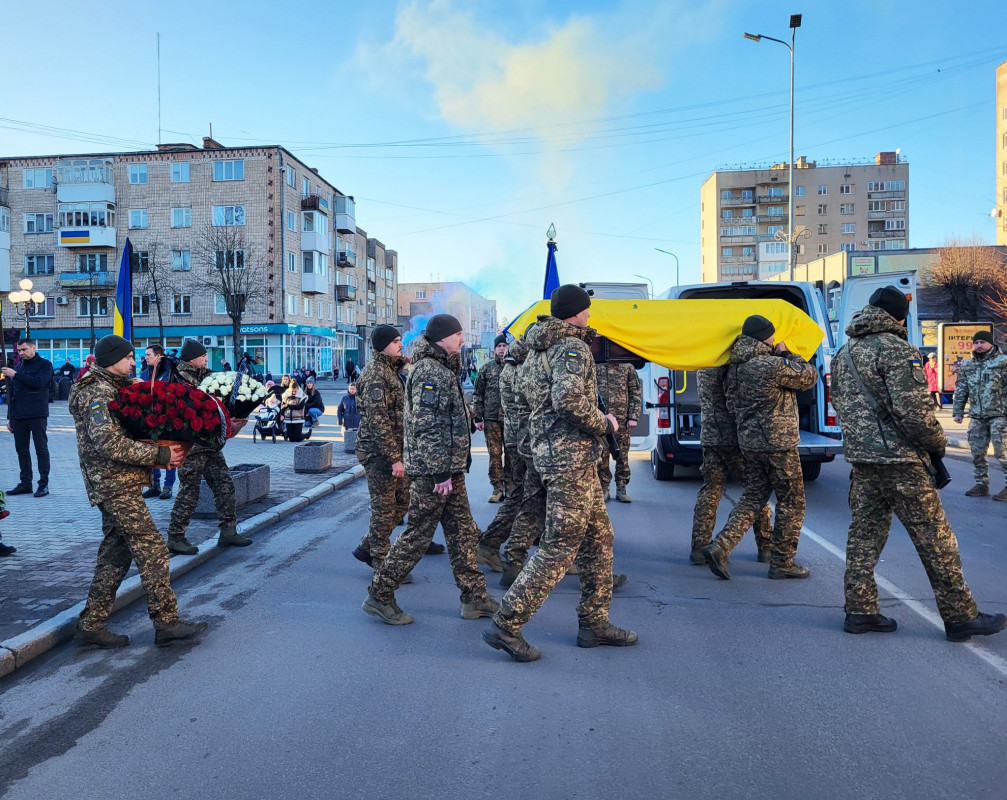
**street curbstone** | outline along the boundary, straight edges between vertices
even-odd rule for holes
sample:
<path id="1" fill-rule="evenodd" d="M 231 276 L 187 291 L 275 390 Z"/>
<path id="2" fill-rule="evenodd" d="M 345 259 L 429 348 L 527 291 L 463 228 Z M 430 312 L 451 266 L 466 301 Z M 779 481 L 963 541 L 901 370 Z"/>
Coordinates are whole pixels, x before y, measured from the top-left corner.
<path id="1" fill-rule="evenodd" d="M 16 662 L 14 653 L 10 650 L 0 646 L 0 678 L 10 674 L 16 670 Z"/>

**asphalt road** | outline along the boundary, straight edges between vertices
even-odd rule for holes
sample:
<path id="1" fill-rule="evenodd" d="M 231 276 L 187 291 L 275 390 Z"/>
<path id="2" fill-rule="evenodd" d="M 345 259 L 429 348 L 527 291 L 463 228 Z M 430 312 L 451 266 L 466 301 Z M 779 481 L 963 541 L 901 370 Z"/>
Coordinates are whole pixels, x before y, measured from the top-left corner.
<path id="1" fill-rule="evenodd" d="M 129 648 L 112 652 L 83 652 L 64 646 L 0 683 L 0 795 L 12 798 L 389 798 L 879 798 L 1004 798 L 1007 634 L 964 645 L 945 642 L 924 572 L 904 531 L 896 524 L 881 564 L 884 611 L 900 621 L 896 634 L 852 636 L 841 632 L 848 467 L 830 464 L 808 489 L 808 517 L 797 559 L 813 570 L 808 581 L 768 581 L 749 534 L 732 557 L 730 583 L 688 563 L 688 535 L 698 477 L 658 484 L 642 458 L 634 462 L 633 505 L 609 505 L 616 531 L 616 568 L 631 578 L 612 604 L 612 620 L 640 632 L 638 647 L 587 650 L 575 648 L 577 583 L 568 577 L 524 632 L 544 653 L 540 662 L 519 665 L 480 642 L 484 621 L 462 621 L 446 556 L 426 557 L 397 597 L 417 622 L 395 629 L 361 612 L 369 571 L 348 555 L 366 524 L 366 490 L 362 483 L 333 495 L 256 539 L 251 548 L 230 551 L 177 584 L 183 613 L 212 622 L 201 643 L 157 650 L 142 604 L 117 615 L 111 625 L 134 638 Z M 1005 612 L 1003 504 L 961 496 L 971 484 L 969 464 L 950 461 L 954 482 L 942 493 L 960 540 L 967 577 L 983 611 Z M 483 526 L 492 518 L 484 456 L 477 455 L 470 483 L 474 512 Z"/>

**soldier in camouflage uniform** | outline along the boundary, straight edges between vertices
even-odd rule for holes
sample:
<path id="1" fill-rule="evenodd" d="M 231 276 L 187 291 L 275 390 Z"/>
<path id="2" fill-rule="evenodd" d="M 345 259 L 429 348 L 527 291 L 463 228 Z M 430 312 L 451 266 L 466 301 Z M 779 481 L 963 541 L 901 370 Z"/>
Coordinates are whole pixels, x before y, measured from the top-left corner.
<path id="1" fill-rule="evenodd" d="M 1007 358 L 994 343 L 992 334 L 987 331 L 978 331 L 973 337 L 973 356 L 963 364 L 958 374 L 953 400 L 953 417 L 956 423 L 961 423 L 968 402 L 970 419 L 968 439 L 973 459 L 975 486 L 965 493 L 968 497 L 989 496 L 989 476 L 987 458 L 987 450 L 992 439 L 994 454 L 1007 473 L 1007 370 Z M 1007 501 L 1007 487 L 993 496 L 996 501 Z"/>
<path id="2" fill-rule="evenodd" d="M 484 364 L 475 378 L 472 399 L 472 410 L 477 429 L 484 432 L 489 459 L 489 477 L 494 490 L 489 500 L 490 504 L 500 502 L 513 485 L 510 473 L 510 464 L 505 461 L 503 421 L 504 417 L 501 405 L 499 382 L 507 350 L 506 335 L 502 334 L 496 337 L 494 344 L 494 358 Z"/>
<path id="3" fill-rule="evenodd" d="M 935 416 L 918 350 L 908 343 L 905 322 L 909 307 L 908 299 L 895 286 L 878 289 L 846 329 L 849 340 L 832 359 L 832 399 L 844 432 L 844 459 L 852 465 L 849 501 L 852 514 L 846 554 L 844 630 L 851 633 L 896 631 L 897 621 L 881 615 L 874 571 L 888 537 L 893 512 L 905 526 L 930 581 L 949 641 L 966 641 L 973 635 L 990 635 L 1007 627 L 1007 616 L 980 614 L 963 576 L 956 537 L 949 525 L 931 475 L 930 454 L 943 457 L 947 440 Z"/>
<path id="4" fill-rule="evenodd" d="M 588 326 L 590 295 L 577 285 L 557 287 L 551 298 L 551 316 L 542 315 L 526 336 L 530 352 L 520 372 L 520 388 L 531 408 L 529 426 L 534 465 L 546 488 L 546 528 L 537 551 L 508 590 L 490 627 L 481 636 L 492 648 L 506 650 L 516 661 L 534 661 L 541 653 L 525 641 L 520 632 L 576 559 L 580 574 L 581 598 L 578 608 L 578 646 L 634 645 L 638 635 L 611 625 L 608 616 L 612 593 L 613 533 L 596 473 L 606 433 L 616 433 L 619 425 L 612 415 L 603 415 L 598 408 L 594 363 L 588 343 L 595 333 Z"/>
<path id="5" fill-rule="evenodd" d="M 106 626 L 118 588 L 135 560 L 148 603 L 148 613 L 155 626 L 155 643 L 160 646 L 175 640 L 189 638 L 205 630 L 207 624 L 182 622 L 179 618 L 176 598 L 170 586 L 169 554 L 140 493 L 152 484 L 152 467 L 176 467 L 186 455 L 183 445 L 162 446 L 130 439 L 108 406 L 118 399 L 118 390 L 131 383 L 130 372 L 135 366 L 132 343 L 118 336 L 105 336 L 95 345 L 95 363 L 71 390 L 68 406 L 75 423 L 81 470 L 90 503 L 101 510 L 103 539 L 99 548 L 96 568 L 85 605 L 77 624 L 74 639 L 78 645 L 111 648 L 128 645 L 128 637 L 110 632 Z"/>
<path id="6" fill-rule="evenodd" d="M 168 530 L 168 550 L 176 554 L 195 555 L 199 549 L 186 539 L 186 531 L 198 503 L 201 479 L 205 479 L 214 496 L 219 530 L 217 546 L 249 546 L 252 540 L 237 533 L 237 526 L 235 491 L 229 468 L 221 451 L 196 443 L 177 474 L 180 489 L 172 509 Z M 182 346 L 178 371 L 184 380 L 195 387 L 213 371 L 206 367 L 208 361 L 206 348 L 196 340 L 186 339 Z M 248 420 L 232 420 L 232 431 L 236 434 Z"/>
<path id="7" fill-rule="evenodd" d="M 724 386 L 730 366 L 725 366 L 697 371 L 696 376 L 701 413 L 701 442 L 703 459 L 701 469 L 703 483 L 697 495 L 693 521 L 690 560 L 694 565 L 706 565 L 706 560 L 702 549 L 710 543 L 716 520 L 718 506 L 728 480 L 743 481 L 745 460 L 738 446 L 737 428 L 733 409 L 729 408 Z M 770 559 L 772 526 L 770 509 L 767 502 L 755 519 L 754 528 L 759 562 L 768 563 Z"/>
<path id="8" fill-rule="evenodd" d="M 491 616 L 499 605 L 487 595 L 485 578 L 476 564 L 476 551 L 480 532 L 472 517 L 465 486 L 465 475 L 471 463 L 470 419 L 459 379 L 461 345 L 465 342 L 461 324 L 452 315 L 438 314 L 430 318 L 424 334 L 417 341 L 412 355 L 413 365 L 406 385 L 404 415 L 404 473 L 411 479 L 407 529 L 397 538 L 384 560 L 376 570 L 363 605 L 363 611 L 393 625 L 411 624 L 413 617 L 398 607 L 393 594 L 424 554 L 439 523 L 443 526 L 450 560 L 456 583 L 461 592 L 461 615 L 465 620 Z"/>
<path id="9" fill-rule="evenodd" d="M 632 429 L 636 427 L 642 411 L 642 384 L 632 363 L 596 363 L 596 372 L 598 388 L 607 410 L 618 420 L 619 428 L 616 437 L 620 446 L 620 454 L 615 468 L 616 497 L 619 502 L 632 502 L 626 490 L 630 477 L 629 457 Z M 610 455 L 606 447 L 597 466 L 605 500 L 609 500 L 609 490 L 612 474 L 610 467 Z"/>
<path id="10" fill-rule="evenodd" d="M 746 319 L 742 332 L 732 347 L 725 393 L 734 408 L 739 445 L 746 461 L 744 492 L 721 532 L 703 551 L 712 573 L 729 580 L 728 557 L 765 506 L 771 494 L 776 493 L 777 503 L 768 578 L 807 578 L 810 570 L 793 562 L 797 548 L 805 510 L 803 476 L 797 448 L 800 436 L 796 393 L 814 387 L 818 377 L 816 369 L 801 357 L 789 351 L 784 342 L 774 344 L 775 326 L 762 315 L 753 315 Z"/>

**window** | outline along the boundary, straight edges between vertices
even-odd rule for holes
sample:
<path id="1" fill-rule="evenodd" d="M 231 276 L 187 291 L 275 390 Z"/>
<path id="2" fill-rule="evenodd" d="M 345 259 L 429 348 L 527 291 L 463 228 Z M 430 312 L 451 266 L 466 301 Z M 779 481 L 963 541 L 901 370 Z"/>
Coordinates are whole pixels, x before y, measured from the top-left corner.
<path id="1" fill-rule="evenodd" d="M 882 212 L 886 210 L 886 201 L 880 200 L 868 200 L 868 212 Z"/>
<path id="2" fill-rule="evenodd" d="M 819 204 L 818 207 L 818 215 L 825 215 L 827 212 L 827 204 Z"/>
<path id="3" fill-rule="evenodd" d="M 53 177 L 53 169 L 49 168 L 43 168 L 39 169 L 27 169 L 23 171 L 23 189 L 47 189 L 51 188 Z"/>
<path id="4" fill-rule="evenodd" d="M 224 295 L 219 293 L 214 293 L 214 313 L 220 315 L 224 315 L 228 313 L 227 304 Z"/>
<path id="5" fill-rule="evenodd" d="M 828 193 L 828 185 L 818 185 L 817 192 L 819 196 L 826 196 Z"/>
<path id="6" fill-rule="evenodd" d="M 733 247 L 723 247 L 721 252 L 722 257 L 733 257 Z"/>
<path id="7" fill-rule="evenodd" d="M 784 230 L 782 225 L 772 225 L 767 228 L 767 234 L 770 236 L 775 236 L 776 232 Z"/>
<path id="8" fill-rule="evenodd" d="M 855 243 L 851 242 L 844 242 L 840 244 L 840 250 L 845 252 L 854 251 L 856 247 Z"/>
<path id="9" fill-rule="evenodd" d="M 216 270 L 240 270 L 245 268 L 245 250 L 219 250 L 215 251 L 214 265 Z"/>
<path id="10" fill-rule="evenodd" d="M 308 298 L 303 298 L 303 312 L 304 316 L 311 317 L 312 301 Z"/>
<path id="11" fill-rule="evenodd" d="M 191 208 L 172 208 L 171 228 L 186 228 L 191 227 Z"/>
<path id="12" fill-rule="evenodd" d="M 296 297 L 292 294 L 287 294 L 287 313 L 291 315 L 296 314 L 297 307 L 296 306 Z"/>
<path id="13" fill-rule="evenodd" d="M 141 273 L 149 273 L 150 269 L 150 258 L 149 251 L 134 251 L 133 262 L 131 265 L 131 270 L 134 274 Z"/>
<path id="14" fill-rule="evenodd" d="M 796 205 L 795 208 L 795 216 L 805 216 L 805 205 Z"/>
<path id="15" fill-rule="evenodd" d="M 314 270 L 313 255 L 311 251 L 304 251 L 302 254 L 302 272 L 306 274 L 311 274 Z"/>
<path id="16" fill-rule="evenodd" d="M 25 256 L 25 273 L 27 276 L 48 275 L 54 274 L 54 254 L 36 254 Z"/>
<path id="17" fill-rule="evenodd" d="M 723 190 L 721 193 L 721 201 L 728 201 L 732 200 L 732 192 L 729 190 Z"/>
<path id="18" fill-rule="evenodd" d="M 750 208 L 743 208 L 742 211 L 742 218 L 750 221 L 754 216 L 754 209 Z"/>
<path id="19" fill-rule="evenodd" d="M 774 217 L 784 217 L 784 207 L 780 206 L 770 206 L 767 211 L 767 216 Z"/>
<path id="20" fill-rule="evenodd" d="M 851 203 L 840 204 L 840 215 L 850 215 L 855 213 L 855 204 Z"/>
<path id="21" fill-rule="evenodd" d="M 729 219 L 733 218 L 733 210 L 727 209 L 722 212 L 722 218 L 725 219 Z"/>
<path id="22" fill-rule="evenodd" d="M 147 177 L 147 164 L 135 164 L 129 165 L 128 172 L 128 179 L 130 184 L 145 184 L 148 182 Z"/>
<path id="23" fill-rule="evenodd" d="M 892 239 L 887 242 L 887 247 L 884 249 L 893 250 L 900 250 L 905 249 L 906 243 L 904 239 Z"/>
<path id="24" fill-rule="evenodd" d="M 817 229 L 818 235 L 827 235 L 828 231 L 827 230 L 827 224 L 823 223 L 819 223 Z"/>
<path id="25" fill-rule="evenodd" d="M 24 231 L 26 234 L 49 233 L 53 232 L 54 214 L 50 213 L 39 213 L 35 214 L 24 214 Z"/>
<path id="26" fill-rule="evenodd" d="M 292 273 L 296 273 L 296 257 L 295 253 L 288 253 L 287 262 L 287 271 Z"/>
<path id="27" fill-rule="evenodd" d="M 310 179 L 305 176 L 302 180 L 302 196 L 306 197 L 311 194 L 310 187 Z"/>
<path id="28" fill-rule="evenodd" d="M 795 196 L 801 197 L 805 196 L 805 187 L 803 186 L 796 187 L 794 192 Z"/>
<path id="29" fill-rule="evenodd" d="M 752 246 L 746 246 L 742 248 L 742 256 L 747 257 L 753 257 L 755 254 L 755 248 Z"/>
<path id="30" fill-rule="evenodd" d="M 855 193 L 855 184 L 844 184 L 840 186 L 840 194 L 850 195 Z"/>
<path id="31" fill-rule="evenodd" d="M 305 232 L 315 232 L 315 217 L 313 212 L 303 212 L 303 225 L 302 230 Z"/>
<path id="32" fill-rule="evenodd" d="M 853 235 L 856 231 L 856 227 L 855 223 L 842 223 L 840 227 L 840 233 L 846 235 Z"/>
<path id="33" fill-rule="evenodd" d="M 768 189 L 768 196 L 773 197 L 783 197 L 783 190 L 782 186 L 769 186 Z"/>
<path id="34" fill-rule="evenodd" d="M 426 299 L 426 291 L 424 290 L 417 290 L 416 293 L 416 299 Z"/>
<path id="35" fill-rule="evenodd" d="M 81 296 L 77 299 L 77 317 L 103 316 L 108 316 L 108 298 L 104 296 L 99 297 Z"/>
<path id="36" fill-rule="evenodd" d="M 190 164 L 187 162 L 172 163 L 171 174 L 171 182 L 190 182 Z"/>
<path id="37" fill-rule="evenodd" d="M 721 236 L 747 236 L 756 234 L 756 226 L 752 225 L 744 225 L 742 226 L 736 226 L 722 227 L 720 232 Z"/>
<path id="38" fill-rule="evenodd" d="M 901 218 L 899 219 L 886 219 L 884 228 L 886 231 L 897 230 L 904 230 L 906 226 L 906 220 Z"/>
<path id="39" fill-rule="evenodd" d="M 286 183 L 291 187 L 296 187 L 296 171 L 293 169 L 288 167 L 285 169 L 286 175 Z"/>
<path id="40" fill-rule="evenodd" d="M 287 230 L 292 231 L 297 231 L 297 215 L 295 211 L 287 210 L 286 213 L 286 224 Z"/>
<path id="41" fill-rule="evenodd" d="M 5 206 L 0 206 L 0 232 L 10 233 L 10 210 Z"/>
<path id="42" fill-rule="evenodd" d="M 102 202 L 82 202 L 80 203 L 59 203 L 58 208 L 58 227 L 111 227 L 115 225 L 115 204 Z"/>
<path id="43" fill-rule="evenodd" d="M 245 205 L 229 205 L 227 206 L 213 206 L 213 226 L 241 226 L 245 225 Z"/>
<path id="44" fill-rule="evenodd" d="M 191 295 L 185 294 L 174 294 L 172 304 L 172 314 L 191 314 Z"/>
<path id="45" fill-rule="evenodd" d="M 828 243 L 820 243 L 818 246 L 818 255 L 824 255 L 828 254 Z"/>
<path id="46" fill-rule="evenodd" d="M 187 249 L 183 250 L 171 250 L 171 269 L 174 271 L 191 271 L 191 251 Z"/>
<path id="47" fill-rule="evenodd" d="M 244 179 L 243 168 L 243 160 L 226 160 L 224 161 L 215 161 L 213 167 L 213 181 L 240 181 Z"/>
<path id="48" fill-rule="evenodd" d="M 129 212 L 129 229 L 145 229 L 149 227 L 148 212 L 146 209 L 131 209 Z"/>
<path id="49" fill-rule="evenodd" d="M 754 191 L 751 189 L 743 189 L 741 192 L 741 196 L 743 200 L 751 201 L 754 197 Z"/>
<path id="50" fill-rule="evenodd" d="M 76 264 L 78 272 L 106 272 L 108 265 L 108 255 L 104 253 L 76 253 Z"/>
<path id="51" fill-rule="evenodd" d="M 887 210 L 892 211 L 905 211 L 906 200 L 888 200 L 887 203 Z"/>
<path id="52" fill-rule="evenodd" d="M 148 315 L 150 312 L 150 295 L 133 295 L 132 300 L 132 313 L 137 316 Z"/>
<path id="53" fill-rule="evenodd" d="M 44 300 L 42 304 L 33 304 L 33 309 L 29 312 L 32 317 L 55 317 L 55 298 L 49 297 Z"/>
<path id="54" fill-rule="evenodd" d="M 763 245 L 765 254 L 785 254 L 787 251 L 787 244 L 784 242 L 770 242 Z"/>

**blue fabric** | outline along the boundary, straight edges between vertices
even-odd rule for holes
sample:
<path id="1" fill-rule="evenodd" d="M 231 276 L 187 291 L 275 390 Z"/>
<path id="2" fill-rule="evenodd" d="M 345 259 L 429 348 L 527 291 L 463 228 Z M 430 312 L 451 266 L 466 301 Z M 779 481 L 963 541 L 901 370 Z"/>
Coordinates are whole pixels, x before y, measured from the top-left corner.
<path id="1" fill-rule="evenodd" d="M 550 240 L 547 245 L 548 250 L 543 299 L 550 299 L 552 292 L 560 286 L 558 271 L 555 255 L 556 249 L 556 244 Z"/>
<path id="2" fill-rule="evenodd" d="M 173 468 L 165 471 L 164 489 L 171 489 L 175 484 L 177 469 Z M 161 470 L 156 467 L 153 471 L 153 479 L 155 487 L 161 485 Z"/>

